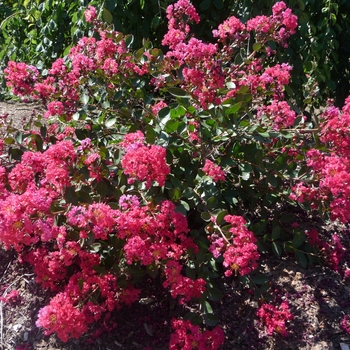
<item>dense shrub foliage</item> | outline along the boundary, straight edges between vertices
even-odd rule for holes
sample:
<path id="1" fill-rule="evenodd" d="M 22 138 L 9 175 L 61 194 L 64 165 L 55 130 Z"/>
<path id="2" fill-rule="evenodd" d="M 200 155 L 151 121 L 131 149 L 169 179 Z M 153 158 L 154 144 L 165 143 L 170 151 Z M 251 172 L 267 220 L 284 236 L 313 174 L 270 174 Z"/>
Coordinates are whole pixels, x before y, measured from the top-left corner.
<path id="1" fill-rule="evenodd" d="M 255 273 L 261 254 L 272 251 L 275 255 L 290 254 L 304 267 L 322 257 L 334 269 L 341 271 L 342 246 L 338 236 L 334 235 L 332 243 L 322 241 L 315 230 L 300 228 L 296 215 L 301 205 L 306 209 L 321 208 L 321 215 L 349 222 L 349 196 L 347 192 L 347 131 L 338 124 L 349 116 L 349 98 L 342 112 L 330 105 L 319 118 L 311 121 L 293 109 L 286 98 L 286 88 L 290 82 L 293 67 L 285 62 L 278 62 L 278 52 L 288 48 L 288 39 L 297 31 L 297 18 L 283 1 L 273 4 L 271 15 L 258 15 L 243 22 L 232 15 L 212 31 L 217 43 L 201 42 L 191 31 L 191 23 L 200 23 L 200 17 L 189 0 L 180 0 L 166 9 L 168 29 L 161 42 L 169 49 L 164 53 L 146 40 L 137 51 L 132 50 L 133 37 L 122 33 L 99 19 L 97 10 L 90 5 L 84 15 L 92 27 L 91 35 L 80 39 L 63 58 L 56 59 L 50 68 L 41 70 L 27 63 L 10 61 L 5 71 L 8 86 L 16 96 L 41 100 L 46 106 L 47 124 L 39 118 L 17 132 L 9 125 L 2 146 L 5 157 L 1 157 L 0 240 L 6 249 L 13 247 L 22 260 L 33 265 L 39 284 L 57 293 L 39 313 L 37 324 L 49 334 L 54 332 L 63 340 L 80 337 L 95 322 L 107 322 L 111 313 L 138 301 L 144 280 L 160 281 L 165 289 L 182 304 L 194 302 L 199 308 L 184 316 L 184 320 L 172 320 L 174 332 L 170 340 L 170 349 L 218 349 L 225 339 L 211 304 L 223 297 L 215 282 L 219 277 L 234 278 L 257 290 L 259 296 L 269 289 L 265 279 Z M 276 306 L 264 300 L 257 314 L 268 333 L 287 335 L 287 324 L 293 317 L 286 302 Z M 338 177 L 331 164 L 337 165 L 342 175 Z"/>

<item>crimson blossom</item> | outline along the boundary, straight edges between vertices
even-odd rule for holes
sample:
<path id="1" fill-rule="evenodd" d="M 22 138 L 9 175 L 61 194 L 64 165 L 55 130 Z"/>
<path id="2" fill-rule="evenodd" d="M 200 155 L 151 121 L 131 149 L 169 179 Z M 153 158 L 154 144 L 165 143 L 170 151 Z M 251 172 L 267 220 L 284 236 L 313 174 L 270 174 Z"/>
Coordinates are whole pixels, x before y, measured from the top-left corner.
<path id="1" fill-rule="evenodd" d="M 281 303 L 280 308 L 270 304 L 265 303 L 261 306 L 257 312 L 257 315 L 260 319 L 262 323 L 266 328 L 269 335 L 271 335 L 275 332 L 279 333 L 284 336 L 288 336 L 288 332 L 286 326 L 286 322 L 291 320 L 295 317 L 290 311 L 289 307 L 288 302 L 285 301 Z"/>
<path id="2" fill-rule="evenodd" d="M 223 330 L 217 325 L 212 331 L 208 330 L 202 331 L 199 326 L 193 325 L 190 321 L 186 320 L 182 320 L 172 319 L 172 326 L 175 331 L 171 336 L 169 347 L 170 350 L 190 350 L 194 349 L 203 350 L 217 350 L 224 343 L 225 337 Z"/>
<path id="3" fill-rule="evenodd" d="M 126 148 L 126 153 L 121 162 L 125 174 L 130 176 L 127 183 L 132 184 L 135 180 L 146 181 L 146 187 L 150 188 L 154 180 L 162 187 L 165 183 L 166 177 L 170 172 L 170 168 L 166 163 L 166 149 L 157 145 L 143 145 L 142 132 L 132 134 L 126 139 L 131 140 L 135 137 L 135 142 L 128 141 Z M 122 147 L 123 143 L 121 143 Z"/>

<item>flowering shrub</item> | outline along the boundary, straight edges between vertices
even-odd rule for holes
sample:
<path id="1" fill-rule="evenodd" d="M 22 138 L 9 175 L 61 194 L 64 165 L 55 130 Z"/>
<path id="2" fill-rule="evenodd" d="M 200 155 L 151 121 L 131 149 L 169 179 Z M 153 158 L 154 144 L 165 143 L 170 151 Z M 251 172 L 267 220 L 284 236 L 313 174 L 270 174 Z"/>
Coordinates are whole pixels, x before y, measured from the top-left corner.
<path id="1" fill-rule="evenodd" d="M 330 105 L 326 109 L 320 117 L 320 142 L 327 146 L 327 151 L 316 149 L 309 150 L 307 154 L 307 164 L 312 170 L 316 178 L 317 182 L 310 186 L 300 181 L 294 188 L 294 192 L 290 197 L 301 202 L 308 202 L 311 207 L 316 207 L 321 203 L 327 203 L 330 208 L 330 216 L 332 220 L 338 219 L 344 223 L 350 222 L 350 203 L 349 190 L 347 185 L 349 178 L 349 142 L 350 140 L 348 131 L 350 119 L 350 98 L 348 97 L 342 110 Z"/>
<path id="2" fill-rule="evenodd" d="M 287 302 L 282 302 L 279 308 L 273 305 L 264 303 L 257 312 L 257 316 L 259 317 L 261 322 L 266 328 L 268 334 L 271 335 L 275 332 L 279 333 L 284 336 L 288 335 L 285 322 L 293 319 L 293 316 L 289 310 L 289 306 Z"/>
<path id="3" fill-rule="evenodd" d="M 134 53 L 130 51 L 131 36 L 122 34 L 100 21 L 93 6 L 87 9 L 86 20 L 93 24 L 96 35 L 82 38 L 64 59 L 57 59 L 50 69 L 40 73 L 24 63 L 10 62 L 5 72 L 8 86 L 14 94 L 39 100 L 46 104 L 48 125 L 37 120 L 23 132 L 7 133 L 4 144 L 12 146 L 1 167 L 0 216 L 0 240 L 5 248 L 14 247 L 24 261 L 33 265 L 39 284 L 57 293 L 39 313 L 37 324 L 48 334 L 55 332 L 63 341 L 79 337 L 89 329 L 89 325 L 108 319 L 112 313 L 137 301 L 141 295 L 140 283 L 148 276 L 161 279 L 163 287 L 182 304 L 194 301 L 199 304 L 199 311 L 187 315 L 187 320 L 173 320 L 174 331 L 169 348 L 218 349 L 225 339 L 210 302 L 222 297 L 214 281 L 223 269 L 225 277 L 246 276 L 254 284 L 254 274 L 261 253 L 270 249 L 279 257 L 284 251 L 292 254 L 303 267 L 316 255 L 305 234 L 296 225 L 285 225 L 294 218 L 283 210 L 286 200 L 295 203 L 304 177 L 308 177 L 313 164 L 309 159 L 320 156 L 320 151 L 312 149 L 304 156 L 307 146 L 302 136 L 309 133 L 303 116 L 298 116 L 285 99 L 284 90 L 290 79 L 291 65 L 275 63 L 272 43 L 286 47 L 288 37 L 296 31 L 297 19 L 282 1 L 275 3 L 271 17 L 260 16 L 244 23 L 232 16 L 212 32 L 218 40 L 216 44 L 204 43 L 191 34 L 190 21 L 198 22 L 200 18 L 189 0 L 180 0 L 167 8 L 168 31 L 162 42 L 170 48 L 165 55 L 148 42 Z M 265 305 L 257 312 L 270 333 L 285 333 L 285 320 L 292 317 L 287 306 L 283 303 L 281 312 L 272 305 Z M 194 316 L 201 316 L 206 330 L 190 323 Z M 318 198 L 331 187 L 325 183 L 323 192 L 309 192 Z M 322 179 L 327 176 L 322 165 L 316 168 Z M 328 143 L 325 122 L 321 139 Z M 279 315 L 275 324 L 271 317 L 273 312 Z M 297 182 L 292 195 L 290 184 Z M 345 150 L 338 145 L 339 156 Z M 341 259 L 337 253 L 333 261 Z"/>

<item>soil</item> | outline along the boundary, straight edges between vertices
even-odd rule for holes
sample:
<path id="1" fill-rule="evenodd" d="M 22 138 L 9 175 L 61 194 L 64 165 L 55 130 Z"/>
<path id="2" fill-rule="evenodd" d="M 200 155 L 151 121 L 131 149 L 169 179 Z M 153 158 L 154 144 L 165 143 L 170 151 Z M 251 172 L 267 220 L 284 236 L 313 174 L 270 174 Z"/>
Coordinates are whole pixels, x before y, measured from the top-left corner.
<path id="1" fill-rule="evenodd" d="M 213 305 L 225 332 L 226 340 L 221 350 L 267 349 L 294 349 L 309 350 L 350 349 L 350 335 L 340 328 L 340 323 L 345 315 L 350 315 L 350 283 L 326 266 L 317 265 L 302 269 L 292 257 L 277 258 L 269 256 L 262 256 L 259 271 L 268 276 L 272 294 L 282 300 L 288 300 L 295 319 L 288 323 L 289 337 L 276 336 L 270 338 L 258 323 L 255 314 L 258 305 L 253 295 L 241 285 L 236 277 L 219 279 L 218 284 L 225 297 Z M 0 303 L 0 349 L 33 350 L 77 350 L 81 349 L 102 350 L 122 349 L 131 350 L 164 350 L 168 348 L 171 318 L 182 315 L 192 305 L 180 306 L 159 286 L 153 289 L 146 285 L 140 302 L 124 310 L 119 310 L 110 321 L 117 325 L 114 329 L 99 334 L 100 329 L 93 329 L 91 333 L 64 343 L 54 335 L 47 336 L 35 324 L 39 310 L 47 304 L 53 295 L 36 284 L 34 275 L 30 266 L 19 263 L 15 252 L 3 250 L 0 246 Z M 0 114 L 9 113 L 7 120 L 13 119 L 19 126 L 38 106 L 34 104 L 25 104 L 0 102 Z M 345 258 L 350 251 L 350 240 L 347 236 L 347 228 L 339 225 L 328 226 L 328 234 L 337 232 L 341 238 L 345 249 Z M 18 290 L 19 296 L 6 300 L 12 290 Z"/>

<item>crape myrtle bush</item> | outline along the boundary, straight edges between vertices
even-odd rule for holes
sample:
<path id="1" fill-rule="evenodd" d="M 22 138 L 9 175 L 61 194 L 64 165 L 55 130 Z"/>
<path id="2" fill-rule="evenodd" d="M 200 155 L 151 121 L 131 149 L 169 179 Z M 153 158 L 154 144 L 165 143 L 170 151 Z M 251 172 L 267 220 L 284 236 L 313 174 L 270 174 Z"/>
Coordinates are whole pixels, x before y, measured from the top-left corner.
<path id="1" fill-rule="evenodd" d="M 342 106 L 349 88 L 350 30 L 350 3 L 346 0 L 287 0 L 286 3 L 298 17 L 298 27 L 296 33 L 289 41 L 289 48 L 285 49 L 278 45 L 274 47 L 279 62 L 293 62 L 290 84 L 287 88 L 286 95 L 302 111 L 307 110 L 311 112 L 329 97 L 336 98 L 336 105 Z M 0 0 L 0 70 L 5 68 L 9 60 L 24 61 L 39 68 L 51 65 L 54 60 L 67 54 L 72 45 L 76 44 L 79 39 L 88 32 L 89 28 L 83 19 L 83 12 L 88 4 L 88 0 L 46 0 L 22 1 Z M 133 33 L 134 39 L 133 48 L 139 48 L 143 38 L 150 39 L 156 47 L 160 46 L 167 27 L 165 12 L 168 5 L 173 4 L 176 0 L 104 0 L 93 0 L 91 4 L 96 7 L 104 20 L 114 25 L 116 30 L 126 33 Z M 193 4 L 200 12 L 201 23 L 195 25 L 196 36 L 200 39 L 213 42 L 212 29 L 222 22 L 229 13 L 245 22 L 252 17 L 269 13 L 275 1 L 271 0 L 256 1 L 252 0 L 194 0 Z M 5 98 L 4 92 L 5 82 L 0 74 L 2 86 L 1 92 Z"/>
<path id="2" fill-rule="evenodd" d="M 267 279 L 255 273 L 261 254 L 271 251 L 276 255 L 292 254 L 303 267 L 318 260 L 318 252 L 322 249 L 324 259 L 335 269 L 341 269 L 342 247 L 339 237 L 335 235 L 332 242 L 323 242 L 313 228 L 305 232 L 293 216 L 292 207 L 297 213 L 298 203 L 312 209 L 317 201 L 322 201 L 325 215 L 330 211 L 332 217 L 347 222 L 350 214 L 336 206 L 338 200 L 348 205 L 347 186 L 323 165 L 331 160 L 348 173 L 347 164 L 341 161 L 346 153 L 346 130 L 336 126 L 349 111 L 348 104 L 341 112 L 331 105 L 324 114 L 320 125 L 306 124 L 304 116 L 296 114 L 285 99 L 284 91 L 289 82 L 292 66 L 274 62 L 275 51 L 270 44 L 288 47 L 287 40 L 297 29 L 297 18 L 283 1 L 273 5 L 271 16 L 255 16 L 244 24 L 235 17 L 228 18 L 212 32 L 218 43 L 205 43 L 192 35 L 190 24 L 201 19 L 189 0 L 180 0 L 167 8 L 168 30 L 161 44 L 170 48 L 165 55 L 145 40 L 143 47 L 133 52 L 130 48 L 133 36 L 123 34 L 98 19 L 97 10 L 90 5 L 85 13 L 86 20 L 94 26 L 93 35 L 80 39 L 64 58 L 57 59 L 50 68 L 42 71 L 31 65 L 10 61 L 5 71 L 8 86 L 16 96 L 41 100 L 47 107 L 45 124 L 40 117 L 17 132 L 9 123 L 2 147 L 4 155 L 1 159 L 0 238 L 5 249 L 13 247 L 21 260 L 33 265 L 37 281 L 45 288 L 57 293 L 39 313 L 37 323 L 48 335 L 54 332 L 64 341 L 81 336 L 94 323 L 107 324 L 111 314 L 139 300 L 145 278 L 161 280 L 165 289 L 182 304 L 195 302 L 199 308 L 172 322 L 171 349 L 218 349 L 225 339 L 211 304 L 221 299 L 223 293 L 215 286 L 218 277 L 235 278 L 250 287 L 260 286 L 259 295 L 268 289 Z M 287 334 L 287 321 L 293 318 L 287 302 L 275 305 L 266 299 L 256 314 L 269 333 Z M 338 181 L 337 190 L 331 185 Z"/>

